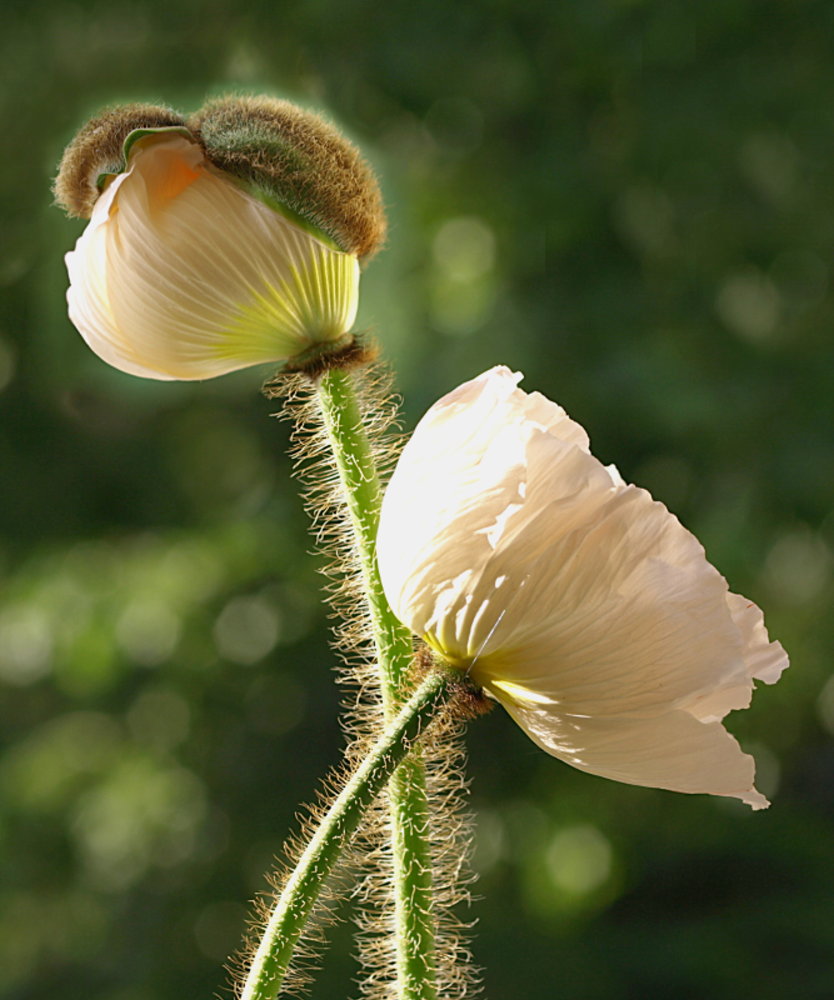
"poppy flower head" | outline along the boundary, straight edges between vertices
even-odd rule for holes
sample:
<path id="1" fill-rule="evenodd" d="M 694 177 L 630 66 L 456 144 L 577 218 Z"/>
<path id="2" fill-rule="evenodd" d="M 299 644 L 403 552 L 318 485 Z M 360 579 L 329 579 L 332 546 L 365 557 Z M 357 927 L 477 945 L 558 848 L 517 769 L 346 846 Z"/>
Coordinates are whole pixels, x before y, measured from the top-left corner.
<path id="1" fill-rule="evenodd" d="M 429 409 L 403 451 L 384 498 L 378 538 L 378 563 L 386 594 L 396 615 L 450 663 L 469 673 L 544 750 L 580 769 L 632 784 L 737 797 L 758 809 L 769 803 L 754 787 L 754 764 L 720 723 L 728 712 L 749 706 L 755 679 L 774 684 L 788 662 L 781 645 L 769 641 L 759 608 L 730 590 L 697 541 L 663 505 L 592 456 L 586 431 L 548 398 L 516 388 L 521 375 L 497 367 L 453 391 Z"/>

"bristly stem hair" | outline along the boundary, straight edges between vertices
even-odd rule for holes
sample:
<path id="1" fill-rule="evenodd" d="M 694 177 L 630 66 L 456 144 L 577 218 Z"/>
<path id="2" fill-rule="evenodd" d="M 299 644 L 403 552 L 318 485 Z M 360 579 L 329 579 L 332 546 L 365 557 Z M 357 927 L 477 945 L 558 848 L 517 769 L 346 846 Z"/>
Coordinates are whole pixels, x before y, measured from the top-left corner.
<path id="1" fill-rule="evenodd" d="M 371 363 L 361 351 L 344 367 L 328 367 L 282 374 L 263 388 L 268 396 L 285 397 L 283 416 L 293 421 L 293 453 L 318 547 L 329 559 L 330 599 L 341 622 L 336 629 L 336 648 L 347 664 L 340 675 L 351 694 L 343 719 L 349 739 L 347 759 L 354 768 L 415 689 L 414 637 L 394 616 L 385 597 L 376 564 L 376 537 L 382 498 L 382 479 L 399 454 L 396 435 L 397 401 L 391 392 L 390 377 L 384 366 Z M 362 876 L 353 893 L 360 932 L 361 993 L 368 1000 L 444 1000 L 475 996 L 475 975 L 465 937 L 466 925 L 454 914 L 456 906 L 469 900 L 468 854 L 471 843 L 471 822 L 463 807 L 466 782 L 462 775 L 461 723 L 449 720 L 438 725 L 395 772 L 384 793 L 366 813 L 351 860 Z"/>
<path id="2" fill-rule="evenodd" d="M 317 398 L 337 469 L 342 482 L 344 498 L 352 524 L 377 655 L 384 711 L 389 718 L 394 714 L 405 693 L 404 688 L 413 656 L 411 633 L 393 614 L 385 597 L 376 563 L 376 538 L 382 499 L 382 491 L 373 447 L 368 437 L 350 371 L 331 369 L 320 376 L 317 383 Z"/>
<path id="3" fill-rule="evenodd" d="M 376 537 L 382 498 L 382 490 L 371 445 L 366 434 L 350 371 L 332 369 L 321 376 L 318 383 L 318 401 L 342 482 L 356 540 L 376 650 L 383 711 L 386 723 L 395 715 L 408 689 L 408 672 L 414 655 L 409 631 L 395 618 L 384 594 L 376 562 Z M 437 995 L 435 923 L 426 778 L 422 761 L 416 756 L 404 762 L 393 775 L 389 787 L 389 797 L 395 914 L 397 996 L 403 1000 L 435 1000 Z"/>
<path id="4" fill-rule="evenodd" d="M 241 1000 L 273 1000 L 280 989 L 292 958 L 294 949 L 325 882 L 332 871 L 341 851 L 359 824 L 366 810 L 434 718 L 467 684 L 459 675 L 436 670 L 429 674 L 391 722 L 352 775 L 319 823 L 272 910 L 267 926 L 252 960 L 241 994 Z"/>

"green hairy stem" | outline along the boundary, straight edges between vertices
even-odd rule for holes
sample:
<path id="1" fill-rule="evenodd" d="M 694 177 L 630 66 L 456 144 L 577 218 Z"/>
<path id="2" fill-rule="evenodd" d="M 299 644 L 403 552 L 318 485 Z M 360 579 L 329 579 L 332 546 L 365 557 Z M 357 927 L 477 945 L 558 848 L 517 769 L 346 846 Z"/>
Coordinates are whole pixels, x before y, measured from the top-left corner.
<path id="1" fill-rule="evenodd" d="M 365 430 L 351 374 L 341 369 L 333 369 L 322 375 L 318 384 L 318 401 L 340 476 L 361 563 L 364 587 L 369 607 L 378 659 L 384 706 L 387 717 L 392 714 L 402 696 L 402 685 L 409 669 L 413 654 L 411 634 L 395 617 L 384 594 L 376 563 L 376 537 L 382 500 L 382 492 L 372 448 Z"/>
<path id="2" fill-rule="evenodd" d="M 318 385 L 318 400 L 342 484 L 355 536 L 376 649 L 380 686 L 386 721 L 394 717 L 407 691 L 406 682 L 413 654 L 410 632 L 394 617 L 383 592 L 375 557 L 376 537 L 382 498 L 382 491 L 371 446 L 365 429 L 350 372 L 334 368 L 321 376 Z M 428 828 L 429 824 L 425 770 L 418 755 L 405 762 L 395 773 L 389 787 L 390 814 L 393 846 L 396 935 L 397 1000 L 435 1000 L 437 995 L 435 969 L 435 926 Z"/>
<path id="3" fill-rule="evenodd" d="M 295 947 L 322 887 L 332 870 L 341 850 L 357 827 L 363 815 L 381 789 L 404 759 L 426 726 L 461 689 L 460 677 L 450 673 L 436 672 L 428 676 L 401 709 L 351 777 L 321 821 L 279 897 L 250 967 L 241 995 L 241 1000 L 274 1000 L 281 986 Z"/>

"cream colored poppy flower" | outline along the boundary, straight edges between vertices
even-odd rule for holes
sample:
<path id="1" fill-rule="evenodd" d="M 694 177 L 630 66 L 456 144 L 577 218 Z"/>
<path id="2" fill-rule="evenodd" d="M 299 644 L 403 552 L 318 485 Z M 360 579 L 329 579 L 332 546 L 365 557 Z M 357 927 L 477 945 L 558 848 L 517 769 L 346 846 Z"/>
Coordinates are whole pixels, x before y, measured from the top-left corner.
<path id="1" fill-rule="evenodd" d="M 69 316 L 91 348 L 106 362 L 127 373 L 155 379 L 205 379 L 264 362 L 278 362 L 298 355 L 321 343 L 338 343 L 351 328 L 357 310 L 359 269 L 356 257 L 338 250 L 277 209 L 264 203 L 207 162 L 200 147 L 179 129 L 156 131 L 129 142 L 127 169 L 112 179 L 95 204 L 88 227 L 66 258 L 70 279 Z"/>
<path id="2" fill-rule="evenodd" d="M 707 562 L 702 546 L 663 505 L 591 456 L 586 432 L 547 397 L 516 388 L 521 376 L 499 366 L 448 394 L 427 411 L 405 448 L 385 494 L 378 537 L 378 562 L 384 589 L 396 615 L 450 663 L 465 671 L 499 702 L 541 748 L 579 769 L 624 782 L 679 791 L 737 797 L 757 809 L 769 804 L 754 787 L 754 762 L 720 723 L 729 711 L 749 706 L 755 679 L 774 684 L 788 662 L 781 645 L 769 640 L 757 606 L 728 590 L 726 580 Z"/>

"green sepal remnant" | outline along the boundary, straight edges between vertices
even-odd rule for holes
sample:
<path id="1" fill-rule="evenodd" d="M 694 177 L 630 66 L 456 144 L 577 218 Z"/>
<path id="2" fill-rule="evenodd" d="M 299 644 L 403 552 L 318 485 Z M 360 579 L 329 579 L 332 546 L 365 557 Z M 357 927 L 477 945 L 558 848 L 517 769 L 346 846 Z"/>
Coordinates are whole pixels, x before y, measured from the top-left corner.
<path id="1" fill-rule="evenodd" d="M 129 160 L 130 153 L 136 142 L 149 136 L 173 132 L 181 135 L 193 142 L 197 142 L 191 132 L 183 126 L 174 125 L 155 128 L 135 128 L 125 138 L 122 149 L 122 160 L 116 169 L 100 173 L 96 180 L 96 185 L 99 191 L 103 191 L 108 182 L 126 170 Z"/>
<path id="2" fill-rule="evenodd" d="M 298 227 L 308 233 L 333 250 L 344 252 L 341 246 L 329 235 L 299 212 L 280 202 L 271 191 L 265 189 L 253 181 L 226 173 L 224 175 L 235 183 L 252 197 L 260 201 Z"/>

